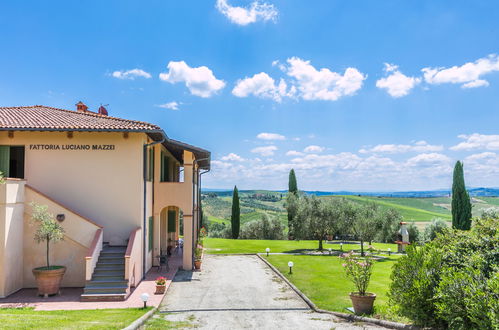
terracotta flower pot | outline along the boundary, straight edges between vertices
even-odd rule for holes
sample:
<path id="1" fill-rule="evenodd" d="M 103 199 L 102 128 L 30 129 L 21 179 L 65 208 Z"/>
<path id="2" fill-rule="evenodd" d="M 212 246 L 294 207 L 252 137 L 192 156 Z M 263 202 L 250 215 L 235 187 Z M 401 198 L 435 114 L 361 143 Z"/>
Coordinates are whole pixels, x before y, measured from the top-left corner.
<path id="1" fill-rule="evenodd" d="M 32 271 L 35 277 L 38 289 L 38 295 L 42 295 L 46 297 L 50 295 L 58 294 L 60 290 L 60 284 L 67 268 L 63 266 L 55 266 L 59 268 L 51 269 L 44 269 L 45 267 L 34 268 Z"/>
<path id="2" fill-rule="evenodd" d="M 197 270 L 201 269 L 201 262 L 202 264 L 201 260 L 196 260 L 194 261 L 195 269 Z"/>
<path id="3" fill-rule="evenodd" d="M 372 293 L 367 293 L 366 291 L 366 295 L 359 295 L 358 292 L 351 292 L 350 295 L 354 310 L 356 315 L 371 314 L 373 311 L 373 307 L 374 301 L 376 298 L 376 294 Z"/>
<path id="4" fill-rule="evenodd" d="M 166 285 L 156 285 L 156 289 L 155 294 L 164 294 L 166 290 Z"/>

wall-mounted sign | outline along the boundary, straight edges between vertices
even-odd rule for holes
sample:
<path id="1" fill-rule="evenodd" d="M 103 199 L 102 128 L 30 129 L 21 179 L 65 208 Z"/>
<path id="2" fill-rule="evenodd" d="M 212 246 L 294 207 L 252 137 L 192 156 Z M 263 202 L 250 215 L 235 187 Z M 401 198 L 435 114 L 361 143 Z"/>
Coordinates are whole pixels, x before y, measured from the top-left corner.
<path id="1" fill-rule="evenodd" d="M 109 144 L 96 144 L 92 145 L 86 144 L 32 144 L 28 146 L 30 150 L 72 150 L 76 151 L 81 150 L 85 151 L 98 150 L 115 150 L 115 145 Z"/>

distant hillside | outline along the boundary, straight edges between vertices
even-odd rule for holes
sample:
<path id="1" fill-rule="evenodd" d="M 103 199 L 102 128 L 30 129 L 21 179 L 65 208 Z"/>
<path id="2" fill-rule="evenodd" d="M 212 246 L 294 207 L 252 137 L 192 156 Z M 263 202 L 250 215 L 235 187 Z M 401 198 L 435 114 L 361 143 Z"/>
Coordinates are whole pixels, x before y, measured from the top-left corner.
<path id="1" fill-rule="evenodd" d="M 434 218 L 440 218 L 450 222 L 451 218 L 450 208 L 451 200 L 448 191 L 411 192 L 377 195 L 373 193 L 369 194 L 315 192 L 307 191 L 306 193 L 313 194 L 323 198 L 346 198 L 357 203 L 363 203 L 374 202 L 382 208 L 392 208 L 400 212 L 406 221 L 413 221 L 421 228 Z M 263 213 L 278 217 L 283 223 L 287 225 L 287 215 L 285 207 L 286 191 L 245 190 L 239 191 L 241 208 L 241 219 L 242 223 L 260 218 Z M 232 191 L 215 191 L 203 190 L 202 196 L 203 210 L 211 222 L 230 222 Z M 486 209 L 492 207 L 499 207 L 499 193 L 499 189 L 485 188 L 475 188 L 470 190 L 473 206 L 473 215 L 478 216 Z"/>
<path id="2" fill-rule="evenodd" d="M 449 197 L 452 191 L 448 190 L 411 191 L 399 192 L 361 192 L 339 191 L 334 192 L 320 191 L 304 191 L 305 193 L 319 196 L 330 195 L 341 195 L 345 196 L 350 195 L 364 196 L 385 197 L 412 198 L 439 197 Z M 470 188 L 468 191 L 471 197 L 499 197 L 499 188 Z M 214 192 L 221 196 L 232 196 L 232 190 L 214 189 L 203 189 L 203 193 Z M 241 190 L 240 192 L 251 194 L 254 193 L 265 193 L 271 191 L 261 190 Z M 282 190 L 280 191 L 274 191 L 272 192 L 286 194 L 287 191 Z"/>

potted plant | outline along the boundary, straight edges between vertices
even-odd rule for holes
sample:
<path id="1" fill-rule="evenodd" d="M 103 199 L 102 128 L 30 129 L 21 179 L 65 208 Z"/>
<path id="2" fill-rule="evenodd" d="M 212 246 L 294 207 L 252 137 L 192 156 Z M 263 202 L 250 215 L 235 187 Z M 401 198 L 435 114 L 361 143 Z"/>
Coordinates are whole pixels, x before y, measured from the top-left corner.
<path id="1" fill-rule="evenodd" d="M 45 297 L 60 293 L 60 284 L 67 268 L 63 266 L 50 265 L 49 252 L 50 242 L 57 242 L 63 240 L 64 236 L 64 229 L 57 221 L 53 215 L 48 212 L 48 207 L 44 205 L 39 205 L 34 202 L 30 204 L 33 210 L 31 220 L 32 224 L 37 227 L 34 236 L 34 240 L 38 243 L 46 243 L 46 266 L 34 268 L 32 271 L 35 277 L 38 289 L 38 295 L 42 295 Z"/>
<path id="2" fill-rule="evenodd" d="M 344 260 L 343 266 L 346 272 L 347 277 L 352 280 L 357 290 L 356 292 L 351 292 L 350 296 L 353 306 L 355 314 L 359 315 L 366 314 L 371 314 L 373 310 L 373 306 L 376 294 L 367 292 L 367 290 L 372 272 L 373 260 L 372 256 L 368 253 L 363 257 L 359 257 L 355 256 L 353 250 L 348 253 L 344 254 L 341 256 Z"/>
<path id="3" fill-rule="evenodd" d="M 156 284 L 156 289 L 155 294 L 164 294 L 166 289 L 166 278 L 161 276 L 161 277 L 156 278 L 155 282 Z"/>
<path id="4" fill-rule="evenodd" d="M 195 254 L 194 263 L 196 271 L 197 270 L 201 269 L 202 260 L 201 262 L 202 256 L 202 247 L 198 245 L 195 250 L 194 252 Z"/>

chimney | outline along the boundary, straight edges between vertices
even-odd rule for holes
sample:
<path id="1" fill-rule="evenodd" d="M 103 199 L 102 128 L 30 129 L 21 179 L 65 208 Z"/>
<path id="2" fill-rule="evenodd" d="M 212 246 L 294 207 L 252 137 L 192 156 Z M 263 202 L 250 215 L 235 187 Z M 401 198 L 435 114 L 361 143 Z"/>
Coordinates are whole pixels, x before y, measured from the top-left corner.
<path id="1" fill-rule="evenodd" d="M 86 112 L 88 108 L 83 102 L 79 101 L 76 105 L 77 109 L 76 108 L 77 112 Z"/>
<path id="2" fill-rule="evenodd" d="M 108 112 L 106 108 L 105 107 L 101 105 L 98 110 L 98 112 L 99 114 L 104 116 L 108 116 Z"/>

